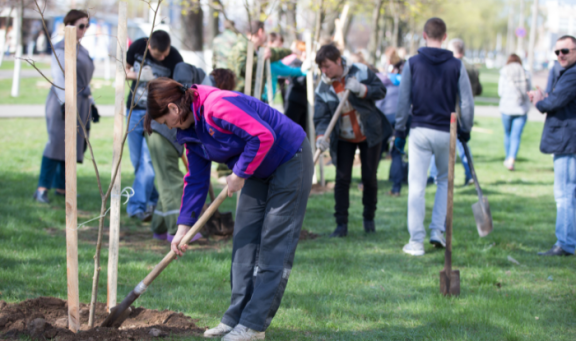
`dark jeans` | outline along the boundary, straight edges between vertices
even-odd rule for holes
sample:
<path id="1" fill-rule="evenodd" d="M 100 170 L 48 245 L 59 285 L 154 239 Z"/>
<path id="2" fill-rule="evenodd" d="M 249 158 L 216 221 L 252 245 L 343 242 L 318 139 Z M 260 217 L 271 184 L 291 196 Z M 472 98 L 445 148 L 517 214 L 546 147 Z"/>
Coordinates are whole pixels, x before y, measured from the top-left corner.
<path id="1" fill-rule="evenodd" d="M 356 149 L 360 148 L 361 170 L 362 185 L 364 185 L 362 202 L 364 206 L 363 218 L 367 221 L 374 220 L 377 202 L 377 191 L 378 187 L 377 178 L 377 174 L 378 162 L 380 157 L 381 143 L 369 148 L 367 142 L 355 143 L 339 140 L 338 143 L 336 172 L 335 195 L 335 215 L 337 224 L 348 224 L 349 194 L 353 165 Z"/>
<path id="2" fill-rule="evenodd" d="M 63 161 L 53 159 L 43 156 L 41 166 L 39 179 L 38 183 L 38 187 L 44 187 L 48 189 L 54 188 L 56 189 L 65 190 L 65 162 Z"/>
<path id="3" fill-rule="evenodd" d="M 307 106 L 297 102 L 292 101 L 288 101 L 286 107 L 285 111 L 285 115 L 303 128 L 305 132 L 307 132 L 306 128 L 307 124 Z"/>
<path id="4" fill-rule="evenodd" d="M 391 193 L 400 193 L 404 179 L 404 164 L 402 158 L 402 154 L 398 151 L 396 147 L 393 146 L 391 152 L 391 158 L 392 158 L 389 177 L 391 182 L 393 183 Z"/>
<path id="5" fill-rule="evenodd" d="M 221 322 L 232 327 L 241 324 L 257 331 L 264 331 L 268 328 L 280 305 L 291 270 L 311 188 L 314 166 L 309 142 L 306 138 L 301 147 L 302 151 L 295 154 L 293 158 L 278 167 L 274 174 L 265 180 L 254 178 L 247 179 L 240 195 L 233 237 L 232 263 L 230 276 L 232 293 L 230 305 Z"/>

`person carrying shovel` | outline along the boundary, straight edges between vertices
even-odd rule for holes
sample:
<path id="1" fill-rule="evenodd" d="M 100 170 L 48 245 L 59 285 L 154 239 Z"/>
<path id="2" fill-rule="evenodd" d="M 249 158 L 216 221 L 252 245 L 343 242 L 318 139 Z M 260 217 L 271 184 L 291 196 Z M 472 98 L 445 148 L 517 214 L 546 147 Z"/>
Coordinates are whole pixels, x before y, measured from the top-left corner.
<path id="1" fill-rule="evenodd" d="M 315 61 L 322 72 L 322 79 L 315 92 L 314 122 L 317 135 L 316 147 L 322 151 L 329 148 L 333 163 L 336 167 L 335 200 L 335 214 L 337 227 L 329 237 L 346 237 L 348 232 L 348 219 L 349 195 L 353 164 L 357 148 L 360 149 L 360 157 L 362 166 L 363 200 L 364 209 L 363 216 L 363 226 L 366 233 L 376 232 L 374 219 L 377 203 L 377 192 L 378 188 L 377 171 L 382 141 L 393 132 L 390 124 L 376 106 L 375 101 L 385 98 L 386 88 L 377 76 L 366 65 L 357 63 L 347 63 L 335 45 L 323 45 L 317 53 Z M 332 117 L 335 113 L 340 101 L 345 101 L 340 118 L 330 136 L 324 136 Z M 348 98 L 344 98 L 347 90 L 351 93 Z"/>
<path id="2" fill-rule="evenodd" d="M 204 332 L 206 337 L 222 337 L 222 341 L 263 340 L 265 333 L 279 307 L 290 273 L 312 183 L 313 167 L 311 148 L 302 128 L 280 113 L 257 99 L 235 92 L 220 90 L 209 86 L 197 85 L 188 88 L 171 79 L 159 78 L 149 83 L 148 90 L 148 110 L 144 124 L 149 132 L 152 120 L 172 128 L 177 128 L 177 141 L 185 145 L 190 168 L 184 179 L 182 203 L 178 220 L 178 230 L 171 244 L 172 251 L 181 257 L 188 246 L 177 247 L 181 240 L 198 218 L 205 202 L 210 181 L 210 161 L 225 162 L 234 172 L 226 178 L 229 196 L 241 190 L 234 230 L 231 273 L 232 302 L 218 326 Z"/>
<path id="3" fill-rule="evenodd" d="M 436 193 L 430 228 L 430 243 L 438 247 L 446 247 L 444 234 L 447 209 L 449 147 L 450 133 L 450 118 L 457 105 L 461 107 L 460 130 L 457 137 L 464 142 L 468 142 L 473 122 L 474 106 L 471 85 L 464 64 L 453 56 L 452 52 L 441 48 L 443 42 L 446 38 L 446 25 L 441 18 L 431 18 L 425 23 L 423 35 L 427 45 L 418 50 L 419 54 L 409 59 L 404 66 L 400 87 L 398 108 L 396 114 L 396 130 L 395 147 L 403 152 L 406 141 L 406 124 L 412 106 L 412 116 L 409 149 L 409 160 L 408 229 L 411 241 L 402 248 L 405 253 L 416 256 L 424 255 L 424 240 L 427 234 L 424 228 L 425 208 L 425 193 L 428 165 L 433 154 L 438 172 Z M 459 95 L 460 102 L 456 103 Z"/>

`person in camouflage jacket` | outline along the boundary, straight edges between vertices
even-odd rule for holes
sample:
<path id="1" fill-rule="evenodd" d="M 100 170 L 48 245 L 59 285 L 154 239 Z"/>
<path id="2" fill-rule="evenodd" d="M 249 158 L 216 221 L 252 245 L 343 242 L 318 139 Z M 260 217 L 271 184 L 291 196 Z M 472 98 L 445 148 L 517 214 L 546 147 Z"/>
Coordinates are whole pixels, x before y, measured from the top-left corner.
<path id="1" fill-rule="evenodd" d="M 244 92 L 245 82 L 245 74 L 247 58 L 247 50 L 248 40 L 241 36 L 234 47 L 230 52 L 228 59 L 228 63 L 227 67 L 236 74 L 236 86 L 235 90 L 239 92 Z M 260 21 L 253 21 L 247 37 L 254 45 L 254 60 L 253 65 L 251 95 L 254 95 L 257 63 L 257 50 L 266 42 L 267 38 L 264 29 L 264 24 Z M 272 62 L 279 60 L 291 54 L 292 53 L 290 49 L 280 48 L 266 48 L 265 52 L 265 59 L 268 59 Z M 264 72 L 264 79 L 266 79 L 266 72 Z"/>
<path id="2" fill-rule="evenodd" d="M 215 37 L 212 43 L 213 48 L 213 52 L 212 61 L 213 69 L 222 68 L 227 68 L 227 61 L 231 51 L 238 41 L 238 34 L 235 29 L 235 25 L 233 21 L 226 20 L 224 24 L 225 30 L 220 34 Z"/>

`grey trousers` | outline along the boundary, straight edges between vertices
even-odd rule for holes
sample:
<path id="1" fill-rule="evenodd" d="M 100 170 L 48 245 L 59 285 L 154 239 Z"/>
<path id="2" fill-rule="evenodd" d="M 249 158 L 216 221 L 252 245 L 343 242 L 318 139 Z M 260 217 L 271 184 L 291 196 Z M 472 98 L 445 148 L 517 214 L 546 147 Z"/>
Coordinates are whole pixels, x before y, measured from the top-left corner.
<path id="1" fill-rule="evenodd" d="M 294 257 L 312 183 L 313 165 L 311 150 L 308 140 L 306 138 L 301 146 L 302 151 L 295 154 L 293 158 L 280 166 L 272 176 L 266 180 L 251 178 L 246 181 L 240 196 L 234 231 L 231 273 L 231 303 L 221 322 L 233 328 L 239 323 L 257 331 L 264 331 L 268 328 L 280 305 L 292 267 Z"/>
<path id="2" fill-rule="evenodd" d="M 408 227 L 411 242 L 423 243 L 426 236 L 426 232 L 424 227 L 425 209 L 425 193 L 427 178 L 427 174 L 430 163 L 431 156 L 435 155 L 435 164 L 438 170 L 437 181 L 437 187 L 432 215 L 432 220 L 430 225 L 430 229 L 437 229 L 441 231 L 445 231 L 445 223 L 447 207 L 448 169 L 450 133 L 419 127 L 411 129 L 409 143 L 409 165 L 408 216 Z"/>

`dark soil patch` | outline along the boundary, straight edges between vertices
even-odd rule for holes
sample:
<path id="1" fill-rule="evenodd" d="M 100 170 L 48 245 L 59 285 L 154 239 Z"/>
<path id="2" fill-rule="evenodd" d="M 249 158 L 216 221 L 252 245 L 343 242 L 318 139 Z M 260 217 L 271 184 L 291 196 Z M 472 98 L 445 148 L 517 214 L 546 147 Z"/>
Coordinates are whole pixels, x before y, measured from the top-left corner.
<path id="1" fill-rule="evenodd" d="M 299 238 L 300 241 L 307 240 L 312 240 L 318 238 L 319 236 L 320 235 L 316 234 L 304 229 L 301 229 L 300 235 Z"/>
<path id="2" fill-rule="evenodd" d="M 323 187 L 319 184 L 312 184 L 310 195 L 319 195 L 334 191 L 333 190 L 335 185 L 335 183 L 333 182 L 326 182 L 326 186 Z"/>
<path id="3" fill-rule="evenodd" d="M 8 304 L 0 300 L 0 339 L 17 339 L 24 335 L 36 340 L 48 340 L 69 341 L 84 340 L 88 341 L 105 340 L 111 341 L 130 340 L 149 340 L 167 337 L 183 337 L 200 335 L 206 329 L 197 327 L 194 320 L 180 313 L 167 310 L 161 311 L 145 309 L 141 307 L 134 309 L 128 318 L 119 329 L 96 327 L 92 329 L 88 329 L 88 304 L 80 304 L 80 313 L 81 329 L 76 335 L 68 329 L 68 322 L 67 301 L 52 297 L 40 297 L 13 304 Z M 108 314 L 104 303 L 98 303 L 96 308 L 95 325 L 99 326 Z"/>

